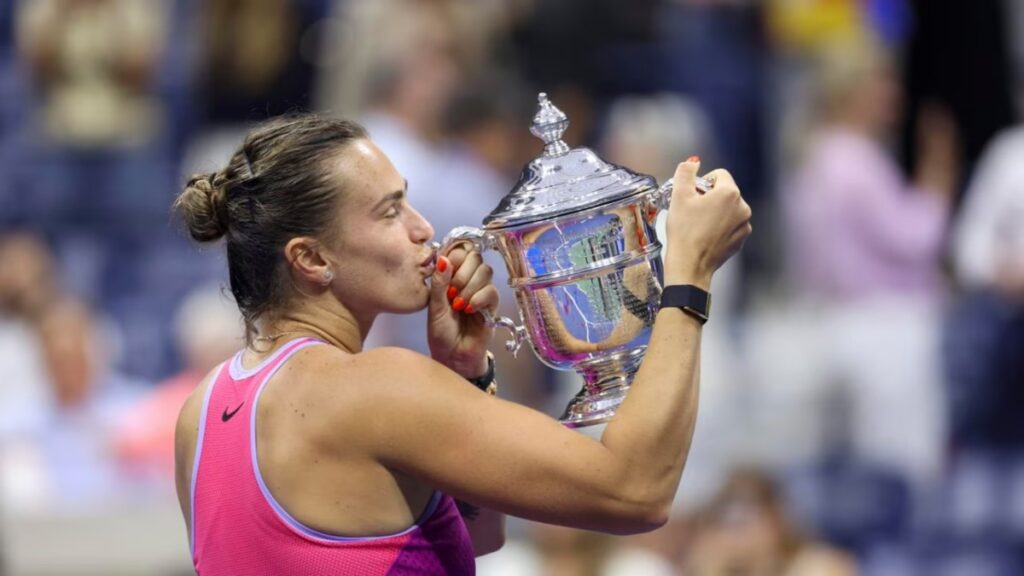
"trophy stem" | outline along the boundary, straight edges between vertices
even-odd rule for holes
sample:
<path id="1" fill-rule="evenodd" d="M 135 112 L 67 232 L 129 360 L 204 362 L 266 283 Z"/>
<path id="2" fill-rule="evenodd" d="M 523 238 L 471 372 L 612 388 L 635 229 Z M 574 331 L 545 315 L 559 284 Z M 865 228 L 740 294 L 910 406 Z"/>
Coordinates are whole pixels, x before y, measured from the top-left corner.
<path id="1" fill-rule="evenodd" d="M 646 347 L 638 350 L 580 363 L 574 368 L 585 379 L 581 389 L 569 404 L 559 420 L 565 427 L 574 428 L 604 423 L 613 417 L 618 407 L 624 399 L 640 366 Z"/>

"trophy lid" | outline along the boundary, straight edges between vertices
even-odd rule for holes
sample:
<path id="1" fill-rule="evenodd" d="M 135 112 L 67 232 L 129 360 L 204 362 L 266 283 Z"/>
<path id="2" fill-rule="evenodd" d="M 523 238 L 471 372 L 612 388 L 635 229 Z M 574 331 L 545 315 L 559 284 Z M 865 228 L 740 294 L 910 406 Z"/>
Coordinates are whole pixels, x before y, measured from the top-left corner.
<path id="1" fill-rule="evenodd" d="M 526 165 L 516 186 L 482 222 L 487 229 L 501 229 L 546 220 L 571 213 L 614 202 L 655 186 L 653 178 L 604 161 L 590 149 L 583 147 L 570 149 L 561 138 L 569 123 L 567 116 L 549 101 L 545 93 L 539 93 L 539 112 L 534 116 L 531 132 L 546 143 L 543 154 Z"/>

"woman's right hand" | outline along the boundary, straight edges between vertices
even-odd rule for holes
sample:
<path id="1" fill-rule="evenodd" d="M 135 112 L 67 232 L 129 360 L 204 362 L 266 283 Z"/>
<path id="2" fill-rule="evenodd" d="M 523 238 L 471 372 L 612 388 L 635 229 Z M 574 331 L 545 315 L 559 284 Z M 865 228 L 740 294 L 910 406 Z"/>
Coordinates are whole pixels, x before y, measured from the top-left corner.
<path id="1" fill-rule="evenodd" d="M 737 186 L 729 172 L 721 169 L 710 172 L 707 177 L 714 179 L 714 186 L 708 193 L 701 193 L 696 190 L 695 180 L 700 164 L 695 156 L 678 165 L 674 178 L 674 188 L 668 213 L 667 228 L 667 250 L 665 260 L 665 285 L 694 284 L 708 291 L 713 273 L 742 247 L 744 241 L 752 232 L 750 207 L 743 199 Z"/>

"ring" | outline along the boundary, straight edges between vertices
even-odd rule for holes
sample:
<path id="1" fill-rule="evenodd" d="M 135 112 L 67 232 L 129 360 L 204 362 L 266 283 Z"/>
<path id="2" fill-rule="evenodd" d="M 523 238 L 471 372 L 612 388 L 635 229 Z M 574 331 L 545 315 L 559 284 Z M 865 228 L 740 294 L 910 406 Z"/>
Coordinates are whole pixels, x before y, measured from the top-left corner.
<path id="1" fill-rule="evenodd" d="M 715 185 L 717 181 L 717 177 L 713 174 L 709 174 L 703 177 L 707 182 L 710 188 L 714 188 Z"/>

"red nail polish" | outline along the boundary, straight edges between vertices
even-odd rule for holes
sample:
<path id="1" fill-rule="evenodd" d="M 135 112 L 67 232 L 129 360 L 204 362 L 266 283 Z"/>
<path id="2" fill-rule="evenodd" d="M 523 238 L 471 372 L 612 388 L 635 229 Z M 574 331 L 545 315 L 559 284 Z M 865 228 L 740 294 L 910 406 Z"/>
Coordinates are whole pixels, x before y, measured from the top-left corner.
<path id="1" fill-rule="evenodd" d="M 437 267 L 438 271 L 444 273 L 447 268 L 447 264 L 448 266 L 447 260 L 442 257 L 437 259 Z"/>
<path id="2" fill-rule="evenodd" d="M 452 303 L 452 307 L 457 311 L 460 311 L 464 309 L 466 305 L 466 301 L 461 297 L 456 297 Z"/>
<path id="3" fill-rule="evenodd" d="M 700 157 L 697 155 L 692 155 L 694 156 L 690 156 L 687 160 L 687 162 L 700 162 Z"/>
<path id="4" fill-rule="evenodd" d="M 474 310 L 472 306 L 471 305 L 467 305 L 464 311 L 467 314 L 473 314 L 474 312 Z"/>
<path id="5" fill-rule="evenodd" d="M 450 300 L 454 299 L 457 294 L 457 289 L 453 286 L 449 286 L 448 290 L 447 291 L 447 298 Z"/>

